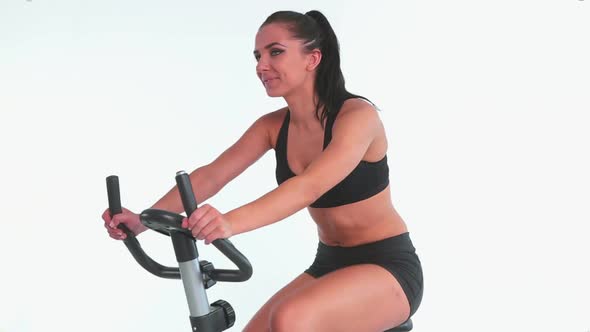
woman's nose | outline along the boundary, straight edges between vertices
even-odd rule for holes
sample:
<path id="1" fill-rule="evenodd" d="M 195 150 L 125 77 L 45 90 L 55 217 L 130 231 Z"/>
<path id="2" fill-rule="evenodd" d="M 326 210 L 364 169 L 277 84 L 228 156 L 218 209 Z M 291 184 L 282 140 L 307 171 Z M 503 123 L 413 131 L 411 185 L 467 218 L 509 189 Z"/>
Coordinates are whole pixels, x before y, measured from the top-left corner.
<path id="1" fill-rule="evenodd" d="M 268 62 L 262 57 L 261 57 L 257 63 L 256 68 L 257 72 L 260 72 L 268 70 L 269 68 Z"/>

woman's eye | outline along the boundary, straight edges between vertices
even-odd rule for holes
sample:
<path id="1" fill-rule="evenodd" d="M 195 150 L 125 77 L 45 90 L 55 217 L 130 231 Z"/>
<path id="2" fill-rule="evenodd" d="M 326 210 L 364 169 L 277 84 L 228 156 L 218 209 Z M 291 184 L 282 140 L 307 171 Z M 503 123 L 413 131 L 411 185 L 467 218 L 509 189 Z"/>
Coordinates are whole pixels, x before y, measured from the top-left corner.
<path id="1" fill-rule="evenodd" d="M 284 52 L 282 51 L 284 50 L 280 50 L 276 49 L 277 50 L 271 50 L 270 53 L 271 56 L 276 56 Z M 261 57 L 261 55 L 259 54 L 255 55 L 254 56 L 256 61 L 259 61 Z"/>

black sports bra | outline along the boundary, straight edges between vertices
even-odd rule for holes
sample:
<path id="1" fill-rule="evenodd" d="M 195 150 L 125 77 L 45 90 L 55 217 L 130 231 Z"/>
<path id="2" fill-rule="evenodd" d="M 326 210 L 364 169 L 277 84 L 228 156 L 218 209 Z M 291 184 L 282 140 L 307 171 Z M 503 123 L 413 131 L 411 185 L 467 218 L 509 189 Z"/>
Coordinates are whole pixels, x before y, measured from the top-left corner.
<path id="1" fill-rule="evenodd" d="M 324 194 L 310 206 L 316 208 L 326 208 L 339 206 L 352 203 L 366 199 L 380 192 L 386 188 L 389 183 L 389 170 L 387 162 L 387 154 L 379 161 L 375 162 L 361 161 L 351 173 L 339 183 Z M 292 177 L 296 176 L 289 167 L 287 159 L 287 145 L 288 129 L 290 118 L 290 111 L 287 110 L 286 115 L 278 135 L 275 150 L 276 162 L 276 180 L 279 185 L 283 182 Z M 324 136 L 323 150 L 330 143 L 332 136 L 332 127 L 337 115 L 337 113 L 332 116 L 328 115 Z"/>

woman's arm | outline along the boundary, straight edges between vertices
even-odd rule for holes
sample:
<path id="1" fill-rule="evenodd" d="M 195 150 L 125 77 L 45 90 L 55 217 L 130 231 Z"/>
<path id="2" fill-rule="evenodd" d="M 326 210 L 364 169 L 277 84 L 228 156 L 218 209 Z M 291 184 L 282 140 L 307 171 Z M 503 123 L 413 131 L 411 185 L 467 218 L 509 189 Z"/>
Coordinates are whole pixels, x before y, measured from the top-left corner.
<path id="1" fill-rule="evenodd" d="M 256 161 L 262 157 L 268 150 L 272 148 L 269 132 L 273 122 L 272 116 L 274 112 L 264 115 L 255 121 L 240 138 L 240 139 L 209 164 L 196 169 L 190 174 L 190 178 L 196 200 L 200 203 L 205 201 L 213 196 L 217 193 L 228 183 L 244 171 Z M 180 213 L 184 211 L 177 186 L 174 186 L 171 190 L 154 204 L 152 208 L 160 209 Z"/>

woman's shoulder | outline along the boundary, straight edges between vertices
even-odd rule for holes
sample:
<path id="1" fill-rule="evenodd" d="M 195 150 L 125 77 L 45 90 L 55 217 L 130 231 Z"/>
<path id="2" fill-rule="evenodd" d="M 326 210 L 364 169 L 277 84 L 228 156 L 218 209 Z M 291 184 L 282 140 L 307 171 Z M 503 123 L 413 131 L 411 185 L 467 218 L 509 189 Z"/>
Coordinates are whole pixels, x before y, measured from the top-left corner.
<path id="1" fill-rule="evenodd" d="M 342 103 L 341 111 L 362 110 L 371 109 L 375 110 L 377 109 L 373 103 L 365 99 L 357 97 L 353 97 L 345 100 L 343 104 Z"/>
<path id="2" fill-rule="evenodd" d="M 270 138 L 271 142 L 271 146 L 274 148 L 276 144 L 276 139 L 280 130 L 288 109 L 286 106 L 277 110 L 269 112 L 261 116 L 258 120 L 266 129 Z"/>
<path id="3" fill-rule="evenodd" d="M 336 116 L 336 119 L 342 118 L 344 114 L 348 114 L 343 117 L 351 117 L 348 113 L 356 113 L 365 114 L 361 116 L 366 116 L 368 111 L 371 118 L 373 118 L 377 121 L 381 120 L 380 119 L 377 113 L 378 108 L 371 102 L 362 98 L 354 97 L 345 100 Z"/>
<path id="4" fill-rule="evenodd" d="M 265 124 L 266 127 L 270 129 L 277 126 L 277 125 L 280 127 L 285 117 L 288 107 L 284 107 L 274 111 L 272 111 L 262 115 L 258 120 L 259 121 Z"/>

